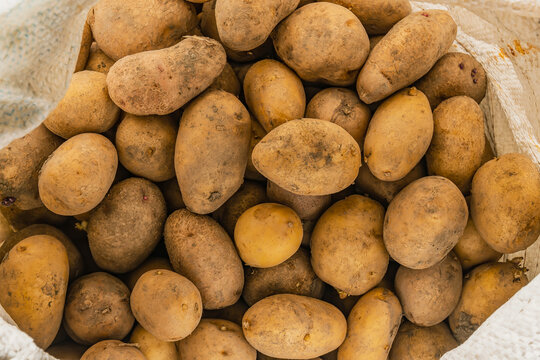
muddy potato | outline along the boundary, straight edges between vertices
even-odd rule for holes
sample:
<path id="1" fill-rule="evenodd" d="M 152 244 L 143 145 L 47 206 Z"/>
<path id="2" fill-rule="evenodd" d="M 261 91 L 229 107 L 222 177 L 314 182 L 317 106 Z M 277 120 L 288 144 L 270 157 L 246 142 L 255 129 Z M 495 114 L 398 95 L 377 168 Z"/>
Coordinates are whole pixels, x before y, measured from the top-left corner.
<path id="1" fill-rule="evenodd" d="M 87 348 L 84 346 L 75 343 L 71 341 L 66 341 L 59 344 L 56 344 L 47 348 L 47 353 L 53 356 L 59 360 L 80 360 Z"/>
<path id="2" fill-rule="evenodd" d="M 98 46 L 96 42 L 92 42 L 89 53 L 87 62 L 84 70 L 89 70 L 107 74 L 110 68 L 115 62 L 102 51 Z"/>
<path id="3" fill-rule="evenodd" d="M 492 249 L 480 235 L 477 230 L 471 217 L 469 216 L 465 230 L 453 250 L 456 255 L 459 259 L 464 270 L 468 270 L 475 266 L 488 262 L 496 262 L 503 254 Z"/>
<path id="4" fill-rule="evenodd" d="M 281 188 L 273 182 L 269 181 L 268 180 L 266 193 L 270 201 L 282 204 L 287 206 L 294 210 L 300 218 L 302 220 L 316 220 L 320 215 L 331 203 L 331 195 L 310 196 L 308 195 L 298 195 Z"/>
<path id="5" fill-rule="evenodd" d="M 127 344 L 117 340 L 105 340 L 97 343 L 88 349 L 81 358 L 81 360 L 148 360 L 135 344 Z"/>
<path id="6" fill-rule="evenodd" d="M 130 338 L 130 343 L 138 344 L 138 349 L 143 353 L 147 360 L 174 360 L 178 359 L 178 353 L 174 342 L 167 342 L 159 340 L 139 325 L 137 325 L 133 331 Z"/>
<path id="7" fill-rule="evenodd" d="M 142 275 L 148 271 L 152 270 L 161 269 L 171 270 L 172 272 L 172 267 L 168 259 L 163 257 L 150 257 L 134 270 L 127 274 L 125 279 L 125 283 L 131 291 L 134 287 L 137 281 Z"/>
<path id="8" fill-rule="evenodd" d="M 203 318 L 214 319 L 221 319 L 230 321 L 235 323 L 241 326 L 243 316 L 248 309 L 247 304 L 240 298 L 236 303 L 227 307 L 221 309 L 211 310 L 204 310 L 203 314 Z"/>
<path id="9" fill-rule="evenodd" d="M 266 178 L 261 174 L 259 172 L 253 164 L 252 155 L 254 147 L 262 140 L 267 133 L 263 128 L 253 116 L 251 116 L 252 120 L 250 147 L 248 155 L 248 162 L 246 167 L 245 176 L 246 179 L 260 181 L 266 181 Z"/>
<path id="10" fill-rule="evenodd" d="M 161 190 L 167 205 L 168 213 L 171 213 L 178 209 L 185 208 L 185 206 L 179 186 L 176 177 L 174 177 L 168 181 L 157 184 Z"/>
<path id="11" fill-rule="evenodd" d="M 240 94 L 242 87 L 234 71 L 229 63 L 226 64 L 222 72 L 209 87 L 209 89 L 214 89 L 223 90 L 228 92 L 238 97 Z"/>
<path id="12" fill-rule="evenodd" d="M 84 70 L 88 59 L 91 45 L 93 40 L 91 29 L 87 19 L 85 22 L 83 29 L 80 48 L 76 63 L 74 72 L 78 72 Z"/>

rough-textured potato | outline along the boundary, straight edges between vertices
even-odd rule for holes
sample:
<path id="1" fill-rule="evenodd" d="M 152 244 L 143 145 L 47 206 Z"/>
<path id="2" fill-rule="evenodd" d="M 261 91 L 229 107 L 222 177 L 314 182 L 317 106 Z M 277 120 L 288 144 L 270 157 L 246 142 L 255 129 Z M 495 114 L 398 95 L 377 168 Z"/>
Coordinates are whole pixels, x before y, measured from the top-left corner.
<path id="1" fill-rule="evenodd" d="M 302 220 L 316 220 L 320 215 L 331 203 L 331 195 L 310 196 L 308 195 L 298 195 L 281 188 L 273 182 L 268 181 L 266 190 L 269 201 L 280 203 L 293 209 Z"/>
<path id="2" fill-rule="evenodd" d="M 41 125 L 29 133 L 21 138 L 14 140 L 7 146 L 0 150 L 0 199 L 2 208 L 15 205 L 21 210 L 30 210 L 44 206 L 39 198 L 38 185 L 38 174 L 42 165 L 50 154 L 62 143 L 62 139 L 53 134 L 45 126 Z"/>
<path id="3" fill-rule="evenodd" d="M 438 60 L 431 70 L 414 85 L 426 94 L 433 110 L 443 101 L 454 96 L 467 96 L 480 103 L 485 96 L 487 84 L 487 80 L 485 72 L 481 64 L 469 54 L 452 52 L 454 53 L 448 53 Z"/>
<path id="4" fill-rule="evenodd" d="M 481 237 L 495 250 L 502 253 L 512 253 L 526 248 L 535 242 L 540 235 L 540 173 L 535 165 L 525 154 L 507 154 L 488 162 L 479 168 L 473 179 L 471 193 L 471 215 L 477 230 Z"/>
<path id="5" fill-rule="evenodd" d="M 267 179 L 255 168 L 252 158 L 253 149 L 267 134 L 263 127 L 252 117 L 251 138 L 250 143 L 250 147 L 248 155 L 248 162 L 246 167 L 245 176 L 246 179 L 264 181 Z"/>
<path id="6" fill-rule="evenodd" d="M 53 237 L 46 235 L 35 235 L 21 241 L 9 251 L 0 264 L 0 304 L 15 322 L 19 328 L 30 336 L 39 347 L 46 349 L 53 341 L 61 324 L 69 273 L 69 264 L 66 250 L 60 241 Z"/>
<path id="7" fill-rule="evenodd" d="M 353 13 L 346 8 L 332 3 L 322 2 L 309 4 L 301 7 L 280 23 L 273 37 L 274 46 L 279 57 L 305 81 L 325 83 L 338 86 L 347 86 L 353 84 L 360 68 L 365 62 L 369 52 L 369 39 L 361 22 Z"/>
<path id="8" fill-rule="evenodd" d="M 449 316 L 457 305 L 461 294 L 462 284 L 462 269 L 458 258 L 451 252 L 443 261 L 428 268 L 419 270 L 409 269 L 403 266 L 398 269 L 395 279 L 395 289 L 398 296 L 403 307 L 403 311 L 408 320 L 417 325 L 426 327 L 435 325 L 441 322 Z"/>
<path id="9" fill-rule="evenodd" d="M 95 41 L 91 46 L 89 51 L 88 60 L 86 64 L 85 70 L 89 70 L 102 73 L 107 74 L 110 68 L 115 62 L 102 51 L 98 46 Z"/>
<path id="10" fill-rule="evenodd" d="M 400 327 L 396 336 L 388 358 L 388 360 L 438 360 L 447 352 L 458 346 L 458 344 L 452 335 L 445 322 L 431 327 L 421 327 L 405 321 Z"/>
<path id="11" fill-rule="evenodd" d="M 91 45 L 93 40 L 92 32 L 87 18 L 85 22 L 83 29 L 80 48 L 76 63 L 74 72 L 78 72 L 84 70 L 88 59 Z"/>
<path id="12" fill-rule="evenodd" d="M 175 360 L 179 359 L 175 343 L 162 341 L 156 338 L 151 334 L 139 325 L 137 325 L 133 331 L 130 338 L 130 342 L 138 345 L 140 351 L 143 353 L 147 360 Z"/>
<path id="13" fill-rule="evenodd" d="M 165 199 L 167 205 L 168 213 L 171 213 L 178 209 L 185 208 L 185 206 L 176 176 L 168 181 L 158 184 L 162 192 Z"/>
<path id="14" fill-rule="evenodd" d="M 337 348 L 345 338 L 347 327 L 345 318 L 341 312 L 332 305 L 317 299 L 298 295 L 286 294 L 280 294 L 265 298 L 251 307 L 244 316 L 242 325 L 244 334 L 248 342 L 258 351 L 269 356 L 283 358 L 307 359 L 325 354 Z"/>
<path id="15" fill-rule="evenodd" d="M 183 0 L 150 1 L 144 0 L 99 0 L 90 13 L 89 21 L 95 41 L 103 52 L 113 59 L 117 60 L 129 55 L 145 51 L 161 49 L 172 46 L 179 42 L 185 34 L 197 25 L 196 11 L 193 5 Z"/>
<path id="16" fill-rule="evenodd" d="M 160 182 L 168 180 L 175 176 L 174 161 L 175 146 L 178 128 L 178 121 L 171 116 L 147 116 L 143 117 L 130 114 L 125 114 L 117 129 L 115 143 L 118 153 L 119 161 L 128 171 L 137 176 L 144 177 L 155 182 Z"/>
<path id="17" fill-rule="evenodd" d="M 364 160 L 374 176 L 383 181 L 396 181 L 405 177 L 420 161 L 428 149 L 432 138 L 434 126 L 433 117 L 428 100 L 423 93 L 414 88 L 406 88 L 386 100 L 378 107 L 369 124 L 364 144 Z"/>
<path id="18" fill-rule="evenodd" d="M 320 217 L 313 231 L 311 238 L 311 259 L 314 271 L 321 279 L 343 293 L 350 295 L 359 295 L 363 294 L 378 284 L 382 279 L 387 269 L 389 258 L 388 253 L 384 247 L 382 238 L 384 213 L 384 207 L 377 202 L 361 195 L 353 195 L 334 204 Z"/>
<path id="19" fill-rule="evenodd" d="M 130 331 L 134 322 L 134 318 L 130 309 L 129 302 L 130 291 L 118 278 L 103 272 L 96 272 L 79 278 L 70 285 L 66 301 L 64 312 L 63 325 L 68 335 L 79 344 L 90 345 L 104 339 L 123 339 Z"/>
<path id="20" fill-rule="evenodd" d="M 358 77 L 356 85 L 359 96 L 362 101 L 368 104 L 384 99 L 394 92 L 411 84 L 423 76 L 431 69 L 438 59 L 446 53 L 455 39 L 457 32 L 457 26 L 448 12 L 441 10 L 425 10 L 410 14 L 396 24 L 374 48 L 370 54 Z"/>
<path id="21" fill-rule="evenodd" d="M 348 329 L 346 339 L 339 348 L 337 360 L 356 360 L 361 353 L 362 358 L 368 360 L 386 360 L 392 344 L 401 323 L 402 313 L 402 309 L 398 298 L 389 290 L 382 288 L 376 288 L 362 296 L 353 308 L 347 319 Z"/>
<path id="22" fill-rule="evenodd" d="M 81 358 L 81 360 L 148 360 L 136 346 L 132 344 L 127 344 L 117 340 L 105 340 L 97 343 L 88 349 Z"/>
<path id="23" fill-rule="evenodd" d="M 240 94 L 242 87 L 234 71 L 230 65 L 227 62 L 225 66 L 221 73 L 209 87 L 209 89 L 214 89 L 223 90 L 228 92 L 238 97 Z"/>
<path id="24" fill-rule="evenodd" d="M 304 117 L 306 105 L 306 98 L 302 82 L 295 73 L 286 66 L 276 60 L 266 59 L 258 62 L 251 66 L 245 77 L 243 84 L 244 94 L 246 102 L 251 112 L 262 126 L 267 132 L 288 121 Z"/>
<path id="25" fill-rule="evenodd" d="M 20 210 L 15 204 L 10 206 L 0 206 L 0 212 L 7 221 L 13 230 L 18 231 L 24 228 L 37 223 L 43 223 L 55 226 L 63 225 L 68 218 L 64 216 L 61 216 L 52 212 L 43 206 L 30 210 Z"/>
<path id="26" fill-rule="evenodd" d="M 488 262 L 495 262 L 503 255 L 491 248 L 480 235 L 477 230 L 471 217 L 469 216 L 468 222 L 462 235 L 453 250 L 456 255 L 459 259 L 464 270 L 468 270 L 477 265 Z"/>
<path id="27" fill-rule="evenodd" d="M 183 200 L 189 210 L 201 214 L 207 214 L 216 210 L 228 200 L 241 186 L 247 162 L 251 132 L 251 121 L 248 111 L 240 101 L 233 95 L 221 90 L 211 90 L 200 96 L 189 105 L 184 112 L 180 124 L 175 153 L 175 169 Z"/>
<path id="28" fill-rule="evenodd" d="M 479 266 L 472 270 L 466 277 L 464 281 L 461 297 L 457 306 L 449 318 L 449 325 L 456 339 L 462 343 L 494 312 L 514 295 L 518 291 L 528 283 L 528 280 L 524 269 L 511 262 L 500 263 L 487 263 Z"/>
<path id="29" fill-rule="evenodd" d="M 204 310 L 203 314 L 203 318 L 216 319 L 221 319 L 230 321 L 235 323 L 241 326 L 243 316 L 248 309 L 247 305 L 241 298 L 236 303 L 230 306 L 221 309 L 211 310 Z"/>
<path id="30" fill-rule="evenodd" d="M 70 341 L 66 341 L 59 344 L 56 344 L 47 348 L 47 353 L 51 355 L 60 360 L 80 360 L 87 348 L 83 346 Z"/>
<path id="31" fill-rule="evenodd" d="M 361 160 L 360 148 L 352 136 L 340 126 L 330 122 L 316 119 L 299 119 L 289 121 L 273 130 L 262 139 L 255 147 L 252 155 L 253 163 L 259 172 L 280 187 L 298 195 L 325 195 L 339 192 L 353 183 L 358 173 Z"/>
<path id="32" fill-rule="evenodd" d="M 301 243 L 303 234 L 301 221 L 297 214 L 290 208 L 280 204 L 272 203 L 263 203 L 252 207 L 247 210 L 241 215 L 236 224 L 234 232 L 234 239 L 239 255 L 246 264 L 253 267 L 264 268 L 272 267 L 280 264 L 292 256 L 298 249 Z"/>
<path id="33" fill-rule="evenodd" d="M 139 324 L 159 340 L 171 342 L 180 340 L 188 336 L 197 326 L 201 318 L 202 312 L 201 295 L 195 285 L 186 278 L 172 271 L 159 269 L 147 272 L 140 277 L 133 290 L 130 301 L 132 311 Z"/>
<path id="34" fill-rule="evenodd" d="M 359 144 L 363 143 L 368 124 L 371 117 L 371 112 L 367 106 L 360 101 L 356 93 L 348 89 L 342 88 L 328 88 L 319 92 L 312 98 L 307 107 L 305 117 L 330 121 L 344 128 Z"/>
<path id="35" fill-rule="evenodd" d="M 150 257 L 134 270 L 132 272 L 128 273 L 125 279 L 125 283 L 131 291 L 134 287 L 137 281 L 142 275 L 148 271 L 152 270 L 161 269 L 172 270 L 172 266 L 167 258 L 159 257 Z"/>
<path id="36" fill-rule="evenodd" d="M 164 115 L 172 113 L 205 90 L 221 73 L 226 63 L 226 55 L 222 46 L 216 41 L 209 38 L 197 36 L 187 36 L 182 41 L 175 45 L 165 49 L 150 51 L 127 56 L 119 60 L 111 67 L 107 76 L 107 83 L 110 97 L 122 110 L 135 115 Z"/>

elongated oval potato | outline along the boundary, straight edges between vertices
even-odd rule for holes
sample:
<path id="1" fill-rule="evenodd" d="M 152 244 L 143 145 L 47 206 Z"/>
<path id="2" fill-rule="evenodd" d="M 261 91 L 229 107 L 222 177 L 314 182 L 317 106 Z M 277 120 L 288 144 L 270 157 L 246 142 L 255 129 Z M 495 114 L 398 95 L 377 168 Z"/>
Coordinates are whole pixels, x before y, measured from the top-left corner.
<path id="1" fill-rule="evenodd" d="M 382 288 L 376 288 L 363 295 L 354 306 L 347 320 L 348 327 L 347 336 L 343 344 L 339 347 L 337 360 L 356 360 L 361 353 L 362 358 L 368 360 L 386 360 L 391 347 L 401 322 L 402 314 L 402 309 L 398 298 L 389 290 Z"/>
<path id="2" fill-rule="evenodd" d="M 317 196 L 305 195 L 298 195 L 283 189 L 271 181 L 267 181 L 267 195 L 269 200 L 275 202 L 280 203 L 289 207 L 295 211 L 301 220 L 317 220 L 321 214 L 331 203 L 331 195 L 321 195 Z"/>
<path id="3" fill-rule="evenodd" d="M 115 62 L 115 61 L 106 55 L 98 46 L 96 42 L 93 42 L 91 45 L 87 63 L 86 62 L 85 70 L 89 70 L 103 73 L 107 74 L 110 68 Z"/>
<path id="4" fill-rule="evenodd" d="M 488 262 L 496 262 L 503 254 L 492 249 L 480 235 L 477 230 L 470 215 L 463 234 L 456 245 L 453 250 L 456 255 L 459 259 L 464 270 L 468 270 L 475 266 Z"/>
<path id="5" fill-rule="evenodd" d="M 138 324 L 133 331 L 130 338 L 130 342 L 138 345 L 139 350 L 143 353 L 147 360 L 175 360 L 179 358 L 176 346 L 174 342 L 168 342 L 160 340 L 147 331 Z"/>
<path id="6" fill-rule="evenodd" d="M 226 63 L 226 55 L 222 45 L 213 39 L 197 36 L 186 36 L 182 41 L 175 45 L 165 49 L 149 51 L 127 56 L 119 60 L 111 67 L 107 76 L 107 83 L 110 97 L 122 110 L 135 115 L 166 115 L 175 111 L 209 87 L 221 73 Z"/>
<path id="7" fill-rule="evenodd" d="M 356 85 L 359 96 L 362 101 L 368 104 L 384 99 L 396 91 L 409 85 L 419 79 L 431 69 L 438 59 L 442 57 L 450 47 L 455 39 L 457 32 L 457 26 L 449 13 L 443 10 L 426 10 L 410 14 L 394 25 L 378 44 L 372 50 L 358 77 Z"/>
<path id="8" fill-rule="evenodd" d="M 313 231 L 311 238 L 311 259 L 314 271 L 322 280 L 347 295 L 361 295 L 377 285 L 385 275 L 390 257 L 384 246 L 382 237 L 383 231 L 384 207 L 377 202 L 366 197 L 358 195 L 353 195 L 332 205 L 319 219 Z"/>
<path id="9" fill-rule="evenodd" d="M 299 119 L 287 122 L 268 133 L 255 147 L 252 155 L 253 163 L 257 170 L 272 182 L 284 189 L 298 195 L 327 195 L 341 191 L 353 183 L 358 173 L 361 160 L 360 146 L 348 132 L 338 125 L 327 121 L 315 119 Z"/>
<path id="10" fill-rule="evenodd" d="M 271 59 L 266 59 L 258 62 L 251 66 L 248 71 L 243 82 L 244 94 L 247 105 L 258 121 L 267 132 L 284 123 L 287 121 L 302 118 L 304 114 L 306 106 L 306 99 L 303 84 L 296 74 L 286 66 L 279 62 Z"/>
<path id="11" fill-rule="evenodd" d="M 148 360 L 135 344 L 127 344 L 117 340 L 104 340 L 95 344 L 86 351 L 81 358 L 81 360 Z"/>
<path id="12" fill-rule="evenodd" d="M 242 328 L 247 341 L 258 351 L 266 355 L 279 358 L 307 359 L 323 355 L 339 347 L 345 339 L 347 328 L 346 320 L 342 313 L 333 305 L 317 299 L 298 295 L 286 294 L 280 294 L 265 298 L 254 305 L 247 311 L 243 318 Z"/>
<path id="13" fill-rule="evenodd" d="M 114 146 L 107 138 L 98 134 L 87 133 L 77 135 L 69 139 L 56 149 L 43 165 L 40 172 L 38 184 L 39 194 L 44 205 L 51 211 L 57 214 L 66 216 L 82 214 L 93 209 L 102 201 L 113 182 L 118 164 L 118 156 Z"/>
<path id="14" fill-rule="evenodd" d="M 432 112 L 428 101 L 423 93 L 414 88 L 407 88 L 399 92 L 383 102 L 377 109 L 370 122 L 364 142 L 364 160 L 374 176 L 383 181 L 396 181 L 405 177 L 420 161 L 428 149 L 432 138 L 434 126 Z"/>
<path id="15" fill-rule="evenodd" d="M 248 111 L 240 101 L 233 94 L 220 90 L 211 90 L 200 96 L 187 107 L 182 116 L 175 151 L 175 169 L 183 200 L 186 206 L 190 211 L 200 214 L 207 214 L 216 210 L 228 200 L 241 186 L 247 163 L 251 133 L 251 121 Z"/>
<path id="16" fill-rule="evenodd" d="M 468 219 L 468 210 L 466 202 L 462 194 L 456 186 L 448 179 L 436 176 L 428 176 L 412 182 L 399 193 L 389 205 L 385 216 L 383 234 L 384 243 L 391 257 L 400 264 L 411 269 L 425 269 L 436 264 L 444 258 L 456 244 L 463 233 Z"/>
<path id="17" fill-rule="evenodd" d="M 457 306 L 449 318 L 449 325 L 456 339 L 462 343 L 494 312 L 514 295 L 518 291 L 523 287 L 529 283 L 524 269 L 511 262 L 502 263 L 496 262 L 494 263 L 487 263 L 474 268 L 466 277 L 464 281 L 462 294 Z"/>
<path id="18" fill-rule="evenodd" d="M 15 322 L 19 328 L 30 336 L 39 347 L 46 349 L 53 341 L 60 327 L 66 294 L 69 274 L 69 265 L 67 253 L 61 242 L 52 236 L 44 235 L 35 235 L 21 241 L 11 249 L 0 264 L 0 304 Z"/>
<path id="19" fill-rule="evenodd" d="M 242 263 L 232 241 L 223 228 L 209 216 L 197 215 L 185 209 L 175 211 L 169 216 L 165 226 L 164 235 L 166 248 L 174 270 L 186 277 L 196 285 L 201 294 L 203 306 L 206 309 L 219 309 L 236 303 L 240 297 L 244 283 L 244 277 Z"/>
<path id="20" fill-rule="evenodd" d="M 493 160 L 489 161 L 479 168 L 473 179 L 471 193 L 471 215 L 477 230 L 481 237 L 495 250 L 502 253 L 512 253 L 525 249 L 536 241 L 540 235 L 540 173 L 535 165 L 525 154 L 507 154 Z"/>

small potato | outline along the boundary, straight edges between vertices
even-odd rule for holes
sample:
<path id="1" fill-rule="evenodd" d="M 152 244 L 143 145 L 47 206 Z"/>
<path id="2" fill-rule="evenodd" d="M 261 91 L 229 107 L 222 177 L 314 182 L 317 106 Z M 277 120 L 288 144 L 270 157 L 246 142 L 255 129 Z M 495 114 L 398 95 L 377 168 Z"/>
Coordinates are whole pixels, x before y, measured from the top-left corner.
<path id="1" fill-rule="evenodd" d="M 311 82 L 320 82 L 331 85 L 340 86 L 347 86 L 353 84 L 356 79 L 359 70 L 366 60 L 369 52 L 369 39 L 361 22 L 351 11 L 344 7 L 326 2 L 307 4 L 297 10 L 279 24 L 273 36 L 274 46 L 279 57 L 300 76 L 303 80 Z"/>
<path id="2" fill-rule="evenodd" d="M 345 339 L 347 328 L 346 319 L 337 308 L 332 305 L 320 300 L 304 296 L 288 294 L 280 294 L 268 297 L 258 302 L 249 309 L 244 316 L 242 326 L 244 334 L 248 342 L 258 351 L 266 355 L 279 358 L 307 359 L 325 354 L 337 348 Z"/>
<path id="3" fill-rule="evenodd" d="M 540 173 L 535 165 L 526 155 L 514 153 L 503 155 L 482 165 L 476 173 L 473 179 L 471 193 L 471 215 L 477 230 L 481 237 L 495 250 L 502 253 L 512 253 L 525 249 L 536 241 L 540 235 Z"/>
<path id="4" fill-rule="evenodd" d="M 211 310 L 204 310 L 203 314 L 203 318 L 214 319 L 221 319 L 230 321 L 235 323 L 241 326 L 243 316 L 248 309 L 247 304 L 240 298 L 236 303 L 230 306 L 221 309 Z"/>
<path id="5" fill-rule="evenodd" d="M 59 344 L 56 344 L 47 348 L 47 353 L 53 356 L 59 360 L 80 360 L 82 356 L 87 349 L 86 347 L 75 343 L 71 341 L 66 341 Z"/>
<path id="6" fill-rule="evenodd" d="M 130 290 L 133 289 L 137 281 L 142 275 L 148 271 L 152 270 L 161 269 L 171 270 L 172 272 L 172 267 L 168 259 L 163 257 L 150 257 L 134 270 L 128 273 L 124 281 Z"/>
<path id="7" fill-rule="evenodd" d="M 98 47 L 96 42 L 91 44 L 91 45 L 87 63 L 86 64 L 85 70 L 89 70 L 102 73 L 107 74 L 110 68 L 110 67 L 116 62 L 109 57 Z"/>
<path id="8" fill-rule="evenodd" d="M 89 56 L 90 49 L 93 39 L 92 32 L 87 18 L 85 22 L 83 29 L 80 48 L 76 63 L 74 72 L 78 72 L 84 70 Z"/>
<path id="9" fill-rule="evenodd" d="M 257 360 L 257 352 L 245 339 L 240 326 L 230 321 L 218 319 L 202 319 L 198 326 L 191 335 L 177 343 L 180 359 L 185 360 L 221 359 L 234 360 Z"/>
<path id="10" fill-rule="evenodd" d="M 280 203 L 289 207 L 295 211 L 301 220 L 317 220 L 321 214 L 331 203 L 331 195 L 321 195 L 317 196 L 303 195 L 298 195 L 281 188 L 277 185 L 270 181 L 267 181 L 267 195 L 269 200 L 273 202 Z"/>
<path id="11" fill-rule="evenodd" d="M 462 284 L 462 269 L 458 258 L 451 252 L 443 261 L 428 268 L 419 270 L 409 269 L 403 266 L 398 269 L 395 280 L 395 289 L 402 305 L 404 314 L 408 320 L 417 325 L 429 327 L 440 323 L 450 315 L 458 303 L 461 294 Z"/>
<path id="12" fill-rule="evenodd" d="M 172 271 L 161 270 L 152 270 L 142 275 L 137 282 L 131 295 L 130 302 L 133 313 L 139 324 L 159 340 L 169 342 L 181 340 L 189 335 L 197 326 L 201 318 L 202 312 L 201 296 L 198 289 L 186 278 Z"/>
<path id="13" fill-rule="evenodd" d="M 252 155 L 253 163 L 259 172 L 280 187 L 295 194 L 302 195 L 327 195 L 341 191 L 353 183 L 357 175 L 361 160 L 361 154 L 359 146 L 352 136 L 340 126 L 330 122 L 316 119 L 300 119 L 287 122 L 268 133 L 255 147 Z"/>
<path id="14" fill-rule="evenodd" d="M 358 195 L 353 195 L 332 205 L 319 219 L 313 231 L 311 238 L 311 260 L 315 273 L 324 281 L 346 295 L 361 295 L 377 285 L 382 279 L 387 269 L 389 258 L 388 253 L 384 247 L 382 238 L 384 213 L 383 206 L 371 199 Z"/>
<path id="15" fill-rule="evenodd" d="M 52 212 L 43 206 L 30 210 L 21 210 L 15 205 L 8 206 L 0 206 L 0 212 L 7 221 L 9 225 L 15 232 L 34 224 L 44 223 L 55 226 L 59 226 L 65 223 L 68 218 L 64 216 L 61 216 Z"/>
<path id="16" fill-rule="evenodd" d="M 174 161 L 175 146 L 178 128 L 178 121 L 171 116 L 138 116 L 130 114 L 125 114 L 117 129 L 115 142 L 120 163 L 132 174 L 143 177 L 155 182 L 160 182 L 168 180 L 175 176 Z"/>
<path id="17" fill-rule="evenodd" d="M 226 64 L 222 72 L 209 87 L 209 89 L 213 89 L 222 90 L 226 91 L 238 97 L 240 95 L 242 87 L 234 71 L 229 63 Z"/>
<path id="18" fill-rule="evenodd" d="M 449 318 L 449 325 L 456 339 L 462 343 L 494 312 L 514 295 L 518 291 L 523 287 L 529 283 L 524 269 L 511 262 L 497 263 L 487 263 L 474 268 L 466 277 L 464 281 L 462 294 L 457 306 Z"/>
<path id="19" fill-rule="evenodd" d="M 367 105 L 383 99 L 395 92 L 413 83 L 427 73 L 433 66 L 449 49 L 456 37 L 457 31 L 457 26 L 449 13 L 443 10 L 426 10 L 410 14 L 397 23 L 372 50 L 358 77 L 356 86 L 360 99 Z"/>
<path id="20" fill-rule="evenodd" d="M 261 268 L 269 268 L 280 264 L 292 256 L 299 249 L 302 239 L 303 233 L 301 220 L 293 210 L 286 206 L 274 203 L 263 203 L 252 207 L 247 210 L 241 215 L 236 224 L 234 232 L 234 240 L 240 256 L 243 261 L 249 266 Z"/>
<path id="21" fill-rule="evenodd" d="M 139 325 L 137 325 L 133 331 L 130 338 L 130 342 L 138 345 L 139 350 L 143 353 L 147 360 L 174 360 L 179 359 L 177 349 L 175 343 L 162 341 L 156 338 L 151 334 Z"/>
<path id="22" fill-rule="evenodd" d="M 453 250 L 456 255 L 459 259 L 464 270 L 468 270 L 475 266 L 488 262 L 496 262 L 503 254 L 492 249 L 480 235 L 477 230 L 471 217 L 469 217 L 468 221 L 463 234 L 456 245 Z"/>
<path id="23" fill-rule="evenodd" d="M 260 181 L 265 181 L 266 179 L 255 167 L 253 163 L 252 156 L 253 150 L 256 145 L 265 137 L 267 133 L 263 128 L 253 116 L 251 116 L 252 121 L 251 134 L 250 147 L 248 155 L 248 162 L 246 167 L 245 176 L 246 179 Z"/>
<path id="24" fill-rule="evenodd" d="M 185 206 L 176 176 L 168 181 L 158 184 L 160 188 L 165 199 L 167 205 L 168 213 L 171 213 L 178 209 L 185 208 Z"/>
<path id="25" fill-rule="evenodd" d="M 266 59 L 258 62 L 251 66 L 245 77 L 243 84 L 245 100 L 250 110 L 255 116 L 258 121 L 267 132 L 288 121 L 304 117 L 306 105 L 306 99 L 303 84 L 296 74 L 286 66 L 276 60 Z"/>
<path id="26" fill-rule="evenodd" d="M 127 344 L 117 340 L 105 340 L 97 343 L 88 349 L 81 358 L 81 360 L 151 360 L 146 358 L 136 345 L 131 344 Z"/>

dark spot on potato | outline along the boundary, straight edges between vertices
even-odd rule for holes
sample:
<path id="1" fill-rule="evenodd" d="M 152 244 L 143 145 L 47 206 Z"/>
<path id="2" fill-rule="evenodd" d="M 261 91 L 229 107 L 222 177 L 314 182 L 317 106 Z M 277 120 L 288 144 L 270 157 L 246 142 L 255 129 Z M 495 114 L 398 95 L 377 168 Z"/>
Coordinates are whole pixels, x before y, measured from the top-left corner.
<path id="1" fill-rule="evenodd" d="M 464 65 L 465 64 L 461 63 L 459 64 L 459 68 L 463 70 L 464 69 Z"/>
<path id="2" fill-rule="evenodd" d="M 17 198 L 10 196 L 3 198 L 2 203 L 1 201 L 2 206 L 6 206 L 6 207 L 10 206 L 14 204 Z"/>
<path id="3" fill-rule="evenodd" d="M 209 195 L 208 200 L 212 202 L 217 200 L 221 198 L 222 196 L 220 192 L 216 191 L 214 191 Z"/>
<path id="4" fill-rule="evenodd" d="M 19 246 L 17 250 L 21 252 L 23 252 L 27 249 L 26 246 Z"/>

